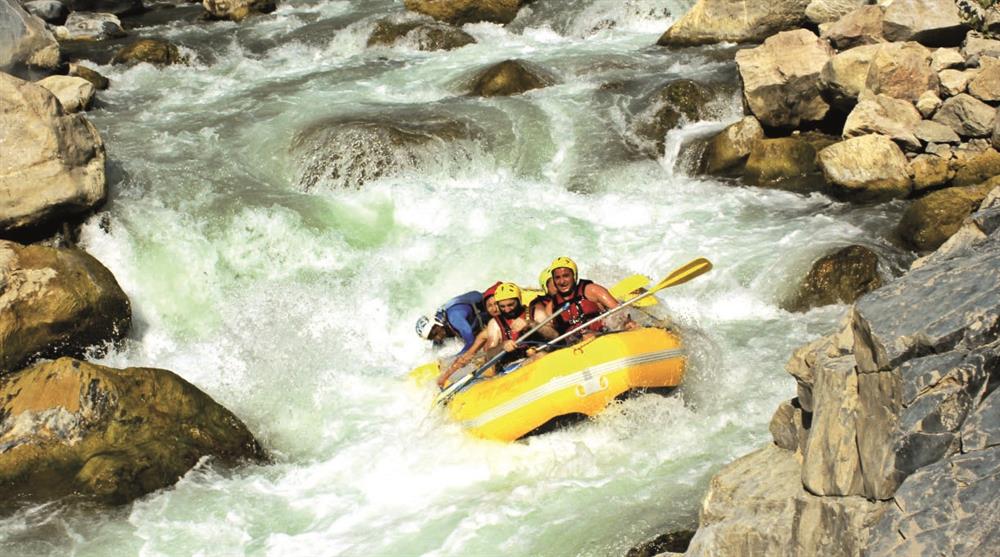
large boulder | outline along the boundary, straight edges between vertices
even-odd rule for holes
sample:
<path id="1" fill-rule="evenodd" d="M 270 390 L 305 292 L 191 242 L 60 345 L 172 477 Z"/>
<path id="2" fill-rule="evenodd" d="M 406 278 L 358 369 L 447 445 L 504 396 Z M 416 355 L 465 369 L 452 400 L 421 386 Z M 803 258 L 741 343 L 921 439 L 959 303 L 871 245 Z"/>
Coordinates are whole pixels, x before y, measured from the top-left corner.
<path id="1" fill-rule="evenodd" d="M 705 106 L 712 98 L 712 93 L 704 86 L 694 81 L 685 79 L 671 82 L 656 91 L 645 100 L 645 107 L 633 118 L 630 128 L 636 139 L 637 147 L 647 155 L 655 158 L 663 154 L 665 137 L 668 131 L 676 127 L 684 121 L 689 122 L 697 121 L 706 116 Z"/>
<path id="2" fill-rule="evenodd" d="M 992 136 L 996 113 L 996 109 L 969 95 L 963 93 L 945 100 L 933 117 L 933 120 L 950 127 L 960 136 L 973 138 L 988 137 Z"/>
<path id="3" fill-rule="evenodd" d="M 100 41 L 127 36 L 118 17 L 113 14 L 90 12 L 71 12 L 63 26 L 56 27 L 54 31 L 57 38 L 64 41 Z"/>
<path id="4" fill-rule="evenodd" d="M 170 371 L 147 368 L 114 369 L 63 357 L 55 361 L 41 363 L 0 380 L 0 491 L 5 501 L 22 499 L 43 500 L 75 494 L 118 505 L 171 485 L 205 457 L 224 464 L 237 464 L 244 461 L 263 462 L 267 456 L 239 418 L 194 386 Z"/>
<path id="5" fill-rule="evenodd" d="M 773 139 L 762 139 L 752 143 L 744 172 L 744 178 L 747 183 L 755 186 L 774 187 L 801 190 L 816 189 L 809 187 L 809 182 L 823 184 L 818 178 L 818 169 L 816 165 L 816 150 L 814 146 L 800 137 L 786 137 Z"/>
<path id="6" fill-rule="evenodd" d="M 809 22 L 804 12 L 811 0 L 780 0 L 775 2 L 763 3 L 746 0 L 698 0 L 695 5 L 671 26 L 659 39 L 657 43 L 662 46 L 688 46 L 729 42 L 760 42 L 778 32 L 801 27 Z"/>
<path id="7" fill-rule="evenodd" d="M 138 40 L 127 45 L 118 50 L 112 59 L 112 64 L 121 64 L 132 65 L 140 63 L 147 63 L 157 66 L 165 66 L 183 62 L 184 59 L 175 45 L 166 40 L 146 38 Z"/>
<path id="8" fill-rule="evenodd" d="M 745 98 L 752 112 L 764 126 L 796 128 L 803 122 L 822 120 L 826 116 L 829 106 L 820 94 L 820 72 L 833 54 L 831 46 L 808 30 L 799 29 L 780 33 L 765 40 L 763 46 L 739 51 L 735 57 L 743 83 Z"/>
<path id="9" fill-rule="evenodd" d="M 829 41 L 841 52 L 858 46 L 885 42 L 882 32 L 883 28 L 883 12 L 880 6 L 866 5 L 857 8 L 835 21 L 820 25 L 820 37 Z"/>
<path id="10" fill-rule="evenodd" d="M 932 192 L 910 204 L 904 212 L 898 227 L 900 236 L 908 246 L 918 251 L 930 251 L 936 249 L 959 230 L 964 220 L 976 210 L 994 187 L 1000 184 L 1000 177 L 976 186 L 952 187 Z"/>
<path id="11" fill-rule="evenodd" d="M 299 133 L 292 139 L 291 150 L 301 166 L 298 185 L 307 191 L 317 188 L 358 188 L 376 179 L 422 168 L 430 168 L 453 162 L 468 161 L 477 151 L 477 141 L 481 134 L 480 130 L 466 122 L 435 116 L 424 117 L 383 115 L 378 117 L 337 118 L 314 123 Z"/>
<path id="12" fill-rule="evenodd" d="M 913 105 L 907 101 L 865 91 L 861 94 L 857 104 L 848 116 L 842 133 L 845 138 L 856 137 L 872 133 L 878 133 L 889 137 L 909 150 L 915 151 L 920 149 L 921 143 L 915 134 L 916 126 L 922 122 L 922 116 Z"/>
<path id="13" fill-rule="evenodd" d="M 881 517 L 886 507 L 886 503 L 872 502 L 860 497 L 826 498 L 813 495 L 804 489 L 800 480 L 801 466 L 793 452 L 769 445 L 727 465 L 713 477 L 701 506 L 698 529 L 688 548 L 687 555 L 860 555 L 868 539 L 867 527 Z"/>
<path id="14" fill-rule="evenodd" d="M 864 5 L 866 0 L 811 0 L 806 8 L 805 13 L 808 19 L 813 23 L 820 24 L 834 22 L 840 19 L 844 16 Z"/>
<path id="15" fill-rule="evenodd" d="M 809 272 L 800 284 L 797 292 L 787 306 L 790 311 L 803 311 L 813 307 L 839 303 L 844 304 L 852 303 L 861 296 L 881 286 L 882 280 L 878 268 L 878 256 L 866 246 L 852 245 L 822 257 L 814 262 Z"/>
<path id="16" fill-rule="evenodd" d="M 87 349 L 122 339 L 128 332 L 131 321 L 130 302 L 111 273 L 101 263 L 81 250 L 52 248 L 40 245 L 23 246 L 17 243 L 0 240 L 0 283 L 3 287 L 0 299 L 0 375 L 19 369 L 36 357 L 82 356 Z"/>
<path id="17" fill-rule="evenodd" d="M 908 162 L 903 152 L 890 138 L 876 134 L 871 134 L 853 138 L 830 146 L 818 152 L 819 165 L 828 183 L 838 192 L 852 200 L 859 201 L 874 201 L 906 197 L 911 193 L 912 183 Z"/>
<path id="18" fill-rule="evenodd" d="M 870 67 L 873 60 L 882 47 L 878 44 L 871 44 L 854 47 L 836 54 L 825 64 L 820 74 L 821 86 L 825 96 L 836 106 L 844 110 L 850 110 L 856 103 L 861 92 L 867 90 L 867 83 Z"/>
<path id="19" fill-rule="evenodd" d="M 273 12 L 276 8 L 276 0 L 202 0 L 202 5 L 211 18 L 229 20 L 240 22 L 250 15 Z"/>
<path id="20" fill-rule="evenodd" d="M 752 116 L 747 116 L 739 121 L 726 127 L 722 132 L 712 138 L 706 148 L 704 167 L 705 173 L 716 174 L 738 167 L 749 157 L 753 145 L 764 138 L 764 132 L 758 121 Z"/>
<path id="21" fill-rule="evenodd" d="M 966 186 L 979 184 L 996 176 L 1000 176 L 1000 152 L 992 148 L 979 151 L 964 149 L 956 149 L 951 164 L 955 171 L 951 185 L 958 186 Z"/>
<path id="22" fill-rule="evenodd" d="M 523 93 L 533 89 L 542 88 L 552 84 L 553 80 L 538 69 L 521 60 L 507 60 L 486 68 L 473 79 L 470 94 L 477 96 L 489 97 L 496 96 L 509 96 Z"/>
<path id="23" fill-rule="evenodd" d="M 1000 101 L 1000 59 L 992 57 L 984 57 L 980 59 L 980 70 L 968 84 L 968 91 L 974 97 L 985 102 L 995 102 Z"/>
<path id="24" fill-rule="evenodd" d="M 874 92 L 915 102 L 927 91 L 937 92 L 938 84 L 938 75 L 931 67 L 932 52 L 917 42 L 885 43 L 877 51 L 871 61 L 866 86 Z"/>
<path id="25" fill-rule="evenodd" d="M 6 71 L 17 65 L 26 65 L 52 69 L 58 66 L 60 56 L 58 43 L 41 19 L 26 12 L 16 0 L 0 0 L 0 38 L 0 71 Z"/>
<path id="26" fill-rule="evenodd" d="M 62 2 L 58 0 L 32 0 L 23 3 L 23 7 L 26 11 L 48 23 L 59 24 L 64 22 L 69 13 L 69 8 Z"/>
<path id="27" fill-rule="evenodd" d="M 5 156 L 0 157 L 0 233 L 47 224 L 63 216 L 90 211 L 105 200 L 107 192 L 104 145 L 95 127 L 81 114 L 66 114 L 56 97 L 43 87 L 0 73 L 0 142 Z"/>
<path id="28" fill-rule="evenodd" d="M 968 30 L 959 13 L 959 9 L 954 0 L 894 0 L 885 7 L 884 24 L 884 37 L 891 41 L 916 41 L 929 46 L 957 46 L 961 44 Z"/>
<path id="29" fill-rule="evenodd" d="M 417 18 L 387 17 L 378 21 L 368 39 L 367 46 L 391 46 L 401 42 L 423 51 L 451 50 L 477 42 L 472 36 L 457 27 L 438 22 L 431 19 Z"/>
<path id="30" fill-rule="evenodd" d="M 92 83 L 85 79 L 78 77 L 54 75 L 35 82 L 40 86 L 48 90 L 56 96 L 66 113 L 78 112 L 89 108 L 95 93 L 95 88 Z"/>
<path id="31" fill-rule="evenodd" d="M 435 19 L 454 25 L 461 25 L 483 21 L 503 24 L 510 23 L 516 16 L 519 10 L 526 0 L 404 0 L 404 4 L 407 9 L 430 16 Z"/>

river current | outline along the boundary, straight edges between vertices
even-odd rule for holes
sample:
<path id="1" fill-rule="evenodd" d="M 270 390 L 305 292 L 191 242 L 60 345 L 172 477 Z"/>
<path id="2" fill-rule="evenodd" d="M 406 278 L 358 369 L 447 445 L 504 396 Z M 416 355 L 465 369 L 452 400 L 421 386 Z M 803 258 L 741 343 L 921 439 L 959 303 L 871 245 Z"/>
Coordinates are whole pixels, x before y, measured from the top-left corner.
<path id="1" fill-rule="evenodd" d="M 240 416 L 274 457 L 274 464 L 222 470 L 205 461 L 171 488 L 113 510 L 62 501 L 25 506 L 0 518 L 0 553 L 7 555 L 163 555 L 610 556 L 669 530 L 692 528 L 710 476 L 727 462 L 770 440 L 767 425 L 775 406 L 794 395 L 794 381 L 782 368 L 795 348 L 834 327 L 846 306 L 832 306 L 795 314 L 779 307 L 814 259 L 848 243 L 863 243 L 900 265 L 905 258 L 884 235 L 900 212 L 896 204 L 856 208 L 819 195 L 745 187 L 690 173 L 683 146 L 742 117 L 731 45 L 672 51 L 653 46 L 657 38 L 690 2 L 646 0 L 537 0 L 506 27 L 484 23 L 464 27 L 478 42 L 451 52 L 422 52 L 407 44 L 370 48 L 365 45 L 377 18 L 403 10 L 401 1 L 290 0 L 272 14 L 237 23 L 172 23 L 142 32 L 180 44 L 192 62 L 185 66 L 94 66 L 114 82 L 89 117 L 102 132 L 110 157 L 111 201 L 83 229 L 81 245 L 111 269 L 132 301 L 135 325 L 126 345 L 96 360 L 107 365 L 161 367 L 180 374 Z M 644 395 L 618 403 L 596 419 L 510 445 L 478 440 L 428 408 L 435 392 L 408 382 L 406 371 L 436 355 L 412 330 L 417 317 L 456 294 L 506 279 L 532 286 L 541 269 L 560 254 L 575 258 L 584 276 L 606 284 L 639 272 L 658 280 L 697 255 L 715 263 L 713 272 L 661 293 L 656 312 L 679 323 L 692 354 L 685 385 L 670 396 Z M 352 189 L 325 182 L 307 190 L 299 185 L 303 169 L 291 146 L 298 132 L 324 118 L 422 115 L 460 114 L 485 132 L 460 150 L 445 144 L 431 159 Z M 727 84 L 710 120 L 683 123 L 669 134 L 659 159 L 635 156 L 627 145 L 636 100 L 661 85 L 681 78 Z M 530 61 L 555 77 L 555 85 L 510 98 L 466 98 L 462 86 L 475 71 L 510 57 Z"/>

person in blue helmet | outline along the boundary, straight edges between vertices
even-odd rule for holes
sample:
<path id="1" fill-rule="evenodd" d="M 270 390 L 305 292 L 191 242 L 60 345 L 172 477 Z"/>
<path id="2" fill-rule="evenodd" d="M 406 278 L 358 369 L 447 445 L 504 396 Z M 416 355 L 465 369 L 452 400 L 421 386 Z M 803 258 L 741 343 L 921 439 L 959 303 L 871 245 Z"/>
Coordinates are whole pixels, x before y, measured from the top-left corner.
<path id="1" fill-rule="evenodd" d="M 477 291 L 470 291 L 455 297 L 448 301 L 433 315 L 424 315 L 417 320 L 416 331 L 418 335 L 437 344 L 442 342 L 447 338 L 459 337 L 465 343 L 458 355 L 465 353 L 474 343 L 477 335 L 483 328 L 484 324 L 491 318 L 491 312 L 486 309 L 491 306 L 484 298 L 484 294 Z M 487 301 L 491 296 L 498 283 L 485 291 Z"/>

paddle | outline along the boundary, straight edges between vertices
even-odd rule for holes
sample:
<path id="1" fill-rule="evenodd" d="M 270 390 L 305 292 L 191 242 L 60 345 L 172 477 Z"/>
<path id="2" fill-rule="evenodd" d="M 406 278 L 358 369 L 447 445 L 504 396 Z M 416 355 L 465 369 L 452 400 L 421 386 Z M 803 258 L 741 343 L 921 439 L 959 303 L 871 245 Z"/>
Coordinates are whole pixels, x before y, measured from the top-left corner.
<path id="1" fill-rule="evenodd" d="M 501 350 L 492 358 L 473 372 L 466 375 L 442 391 L 434 400 L 434 404 L 446 404 L 460 388 L 469 382 L 478 377 L 502 358 L 507 352 Z M 520 337 L 516 346 L 520 347 L 521 343 L 570 307 L 571 303 L 567 302 L 547 318 L 538 324 Z"/>
<path id="2" fill-rule="evenodd" d="M 697 258 L 675 270 L 649 290 L 623 303 L 616 307 L 606 311 L 586 322 L 581 324 L 562 335 L 537 348 L 537 351 L 542 351 L 552 347 L 556 343 L 570 336 L 596 322 L 606 318 L 634 304 L 640 300 L 666 288 L 684 283 L 712 269 L 712 263 L 704 258 Z M 559 312 L 552 314 L 557 316 Z"/>

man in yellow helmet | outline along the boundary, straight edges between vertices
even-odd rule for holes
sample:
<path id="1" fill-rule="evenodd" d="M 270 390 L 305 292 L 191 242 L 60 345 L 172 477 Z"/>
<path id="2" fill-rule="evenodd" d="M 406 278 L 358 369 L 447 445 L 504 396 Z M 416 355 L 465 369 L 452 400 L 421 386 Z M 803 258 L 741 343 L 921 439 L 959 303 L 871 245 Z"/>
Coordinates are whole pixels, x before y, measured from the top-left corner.
<path id="1" fill-rule="evenodd" d="M 560 307 L 567 303 L 571 305 L 552 321 L 558 333 L 563 334 L 590 320 L 606 311 L 616 307 L 620 304 L 606 288 L 589 280 L 579 278 L 577 264 L 569 257 L 559 257 L 554 260 L 549 267 L 555 292 L 552 296 L 552 307 Z M 582 334 L 593 334 L 606 331 L 607 327 L 603 321 L 597 321 L 586 328 Z M 637 326 L 626 313 L 624 317 L 623 329 L 630 330 Z"/>

